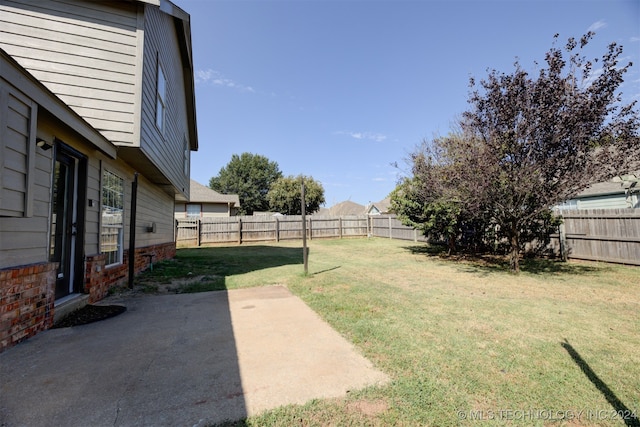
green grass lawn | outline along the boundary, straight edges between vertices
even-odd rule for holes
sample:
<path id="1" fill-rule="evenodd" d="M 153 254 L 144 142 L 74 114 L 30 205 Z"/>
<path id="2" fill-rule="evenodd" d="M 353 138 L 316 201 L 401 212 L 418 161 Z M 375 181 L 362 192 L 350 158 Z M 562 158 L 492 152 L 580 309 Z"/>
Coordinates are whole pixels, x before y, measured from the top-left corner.
<path id="1" fill-rule="evenodd" d="M 621 417 L 626 409 L 640 415 L 640 268 L 598 263 L 538 261 L 524 261 L 521 275 L 512 275 L 499 263 L 488 261 L 443 260 L 433 255 L 421 244 L 377 238 L 373 239 L 317 240 L 310 241 L 309 275 L 304 277 L 300 242 L 191 249 L 179 249 L 176 261 L 158 264 L 153 273 L 153 280 L 179 276 L 201 276 L 199 290 L 246 287 L 276 284 L 286 285 L 393 380 L 387 385 L 353 392 L 343 399 L 317 400 L 302 406 L 284 407 L 241 422 L 236 425 L 367 425 L 436 426 L 476 424 L 515 425 L 625 425 Z M 628 418 L 626 425 L 638 425 L 636 419 Z"/>

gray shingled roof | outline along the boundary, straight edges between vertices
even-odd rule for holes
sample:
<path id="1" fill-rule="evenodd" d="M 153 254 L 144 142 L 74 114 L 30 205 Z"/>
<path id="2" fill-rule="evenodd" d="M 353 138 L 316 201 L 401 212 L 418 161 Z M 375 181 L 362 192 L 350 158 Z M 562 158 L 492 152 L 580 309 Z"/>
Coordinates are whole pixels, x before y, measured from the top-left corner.
<path id="1" fill-rule="evenodd" d="M 365 206 L 356 203 L 351 201 L 344 201 L 332 206 L 329 210 L 331 215 L 337 216 L 356 215 L 365 215 Z"/>
<path id="2" fill-rule="evenodd" d="M 239 196 L 235 194 L 221 194 L 193 180 L 190 180 L 190 202 L 219 203 L 232 203 L 236 207 L 240 207 Z"/>
<path id="3" fill-rule="evenodd" d="M 578 194 L 576 197 L 589 197 L 594 196 L 614 194 L 625 193 L 625 189 L 622 184 L 623 183 L 617 182 L 609 181 L 607 182 L 602 182 L 593 184 Z M 640 172 L 638 171 L 632 173 L 636 176 L 640 176 Z"/>

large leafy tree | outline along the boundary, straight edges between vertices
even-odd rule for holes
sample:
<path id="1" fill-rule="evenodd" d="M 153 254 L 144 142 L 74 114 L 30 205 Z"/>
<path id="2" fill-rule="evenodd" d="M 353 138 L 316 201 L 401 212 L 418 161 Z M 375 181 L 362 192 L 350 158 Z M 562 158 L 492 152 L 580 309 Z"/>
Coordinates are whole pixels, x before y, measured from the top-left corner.
<path id="1" fill-rule="evenodd" d="M 238 194 L 240 201 L 240 208 L 238 213 L 242 215 L 251 215 L 255 211 L 265 211 L 269 209 L 269 204 L 267 200 L 267 194 L 272 184 L 282 176 L 277 163 L 270 160 L 264 156 L 245 152 L 240 155 L 234 154 L 228 164 L 219 171 L 218 175 L 210 179 L 209 187 L 219 192 L 227 194 Z"/>
<path id="2" fill-rule="evenodd" d="M 476 217 L 487 216 L 499 227 L 500 235 L 507 239 L 510 250 L 510 269 L 518 273 L 522 238 L 548 219 L 549 207 L 572 197 L 592 183 L 603 181 L 637 168 L 640 155 L 638 132 L 640 122 L 634 103 L 623 105 L 618 91 L 631 64 L 621 65 L 622 47 L 612 43 L 600 59 L 586 60 L 582 53 L 594 34 L 588 33 L 578 41 L 571 37 L 563 48 L 553 46 L 545 56 L 546 67 L 541 67 L 533 77 L 516 62 L 514 71 L 509 74 L 492 71 L 480 84 L 471 79 L 470 108 L 461 118 L 459 131 L 421 147 L 414 154 L 414 173 L 421 178 L 426 170 L 435 166 L 445 172 L 444 183 L 456 191 L 459 200 L 464 200 L 466 209 Z"/>
<path id="3" fill-rule="evenodd" d="M 296 177 L 292 176 L 282 177 L 275 181 L 272 185 L 267 195 L 268 202 L 271 210 L 279 212 L 286 215 L 301 215 L 301 184 L 304 179 L 305 191 L 305 213 L 310 214 L 319 210 L 320 206 L 325 203 L 324 193 L 324 189 L 321 183 L 310 177 L 300 175 Z"/>
<path id="4" fill-rule="evenodd" d="M 441 186 L 436 181 L 428 184 L 426 180 L 415 177 L 405 179 L 399 183 L 390 196 L 391 204 L 391 210 L 397 214 L 401 222 L 405 225 L 411 226 L 419 230 L 427 237 L 434 240 L 445 240 L 450 253 L 455 251 L 457 239 L 461 231 L 462 215 L 462 207 L 460 201 L 453 197 L 449 198 L 444 196 Z M 436 167 L 430 172 L 435 172 Z"/>

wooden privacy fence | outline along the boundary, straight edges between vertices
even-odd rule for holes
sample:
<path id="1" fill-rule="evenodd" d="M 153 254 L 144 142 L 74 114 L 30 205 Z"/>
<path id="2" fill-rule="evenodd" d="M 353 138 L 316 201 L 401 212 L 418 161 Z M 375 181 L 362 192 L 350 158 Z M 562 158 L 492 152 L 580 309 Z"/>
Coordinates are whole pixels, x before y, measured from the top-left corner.
<path id="1" fill-rule="evenodd" d="M 220 243 L 235 243 L 302 239 L 302 216 L 235 216 L 233 217 L 214 217 L 176 220 L 176 242 L 180 245 L 196 245 Z M 421 234 L 412 228 L 402 225 L 395 216 L 321 216 L 314 215 L 306 217 L 306 227 L 308 239 L 323 238 L 362 237 L 371 236 L 417 241 L 427 241 Z"/>
<path id="2" fill-rule="evenodd" d="M 557 254 L 566 251 L 568 258 L 591 260 L 640 265 L 640 209 L 609 209 L 607 210 L 564 210 L 555 212 L 563 216 L 564 222 L 558 234 L 552 235 L 551 247 Z M 198 246 L 203 244 L 272 241 L 302 239 L 302 216 L 234 216 L 176 220 L 176 243 L 183 246 Z M 345 216 L 341 217 L 312 215 L 306 217 L 307 238 L 379 237 L 424 242 L 428 241 L 419 231 L 404 225 L 393 215 L 357 216 Z"/>
<path id="3" fill-rule="evenodd" d="M 561 210 L 556 212 L 564 218 L 559 234 L 552 236 L 552 249 L 561 254 L 564 249 L 568 258 L 602 261 L 627 264 L 640 265 L 640 209 L 599 209 L 597 210 Z"/>

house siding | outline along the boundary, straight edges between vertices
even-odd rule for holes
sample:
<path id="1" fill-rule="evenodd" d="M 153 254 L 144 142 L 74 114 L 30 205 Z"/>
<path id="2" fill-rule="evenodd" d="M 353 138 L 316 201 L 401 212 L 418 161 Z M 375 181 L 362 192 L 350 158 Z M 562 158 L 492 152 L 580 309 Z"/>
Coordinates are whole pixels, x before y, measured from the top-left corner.
<path id="1" fill-rule="evenodd" d="M 190 43 L 188 24 L 160 11 L 158 5 L 134 1 L 105 2 L 70 0 L 0 0 L 0 176 L 0 352 L 52 325 L 57 305 L 55 294 L 58 263 L 50 261 L 53 167 L 57 148 L 76 159 L 79 188 L 77 192 L 78 233 L 76 237 L 75 279 L 73 291 L 88 294 L 90 303 L 104 299 L 111 287 L 125 285 L 129 275 L 129 237 L 132 208 L 132 184 L 138 172 L 137 215 L 135 226 L 134 275 L 149 267 L 149 263 L 175 257 L 174 222 L 175 194 L 185 198 L 189 192 L 189 174 L 184 165 L 185 147 L 197 149 L 191 69 L 181 50 Z M 105 169 L 116 173 L 124 182 L 123 262 L 106 267 L 107 256 L 101 252 L 102 179 Z M 155 125 L 155 94 L 157 57 L 161 61 L 167 80 L 167 131 L 161 135 Z M 54 144 L 54 149 L 36 148 L 36 137 Z M 186 31 L 184 35 L 176 33 L 176 27 Z"/>
<path id="2" fill-rule="evenodd" d="M 5 81 L 0 78 L 0 150 L 2 154 L 0 161 L 0 232 L 0 269 L 11 266 L 47 261 L 49 212 L 50 208 L 51 151 L 34 150 L 37 116 L 37 106 Z"/>
<path id="3" fill-rule="evenodd" d="M 185 142 L 190 143 L 188 139 L 186 93 L 184 89 L 184 70 L 181 58 L 176 52 L 180 51 L 173 17 L 163 13 L 157 7 L 146 5 L 144 15 L 145 35 L 142 89 L 142 106 L 140 147 L 147 156 L 166 176 L 178 192 L 188 197 L 189 191 L 189 169 L 185 174 L 183 158 L 184 158 Z M 157 66 L 159 60 L 167 81 L 167 96 L 166 127 L 164 134 L 157 127 L 155 118 L 156 103 Z"/>
<path id="4" fill-rule="evenodd" d="M 136 231 L 136 236 L 137 246 L 151 246 L 174 240 L 174 198 L 151 184 L 145 179 L 139 177 Z M 147 231 L 147 227 L 151 226 L 155 223 L 155 232 L 151 232 Z"/>
<path id="5" fill-rule="evenodd" d="M 25 68 L 108 139 L 116 144 L 135 145 L 135 124 L 136 112 L 139 108 L 139 95 L 136 91 L 138 38 L 142 34 L 138 30 L 138 6 L 128 2 L 91 2 L 22 0 L 18 1 L 0 0 L 0 46 Z"/>
<path id="6" fill-rule="evenodd" d="M 616 195 L 607 195 L 584 198 L 578 198 L 577 205 L 578 209 L 622 209 L 631 207 L 625 194 L 618 194 Z"/>

